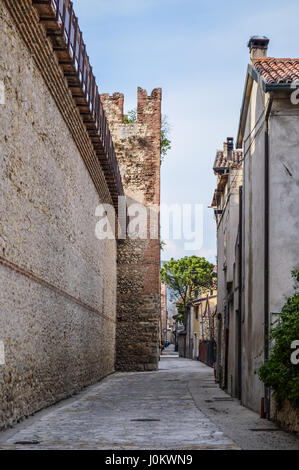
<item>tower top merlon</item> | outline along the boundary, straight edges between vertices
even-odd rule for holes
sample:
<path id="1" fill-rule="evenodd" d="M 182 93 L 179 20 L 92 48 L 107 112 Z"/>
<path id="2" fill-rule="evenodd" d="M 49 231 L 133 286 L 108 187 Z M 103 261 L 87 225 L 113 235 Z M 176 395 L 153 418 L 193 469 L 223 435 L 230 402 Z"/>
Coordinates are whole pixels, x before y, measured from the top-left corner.
<path id="1" fill-rule="evenodd" d="M 147 93 L 147 91 L 139 87 L 138 86 L 137 97 L 137 107 L 138 123 L 149 123 L 153 124 L 154 121 L 161 123 L 161 112 L 162 92 L 162 88 L 155 88 L 149 96 Z"/>
<path id="2" fill-rule="evenodd" d="M 122 123 L 124 118 L 124 94 L 116 92 L 112 96 L 108 94 L 101 94 L 100 97 L 106 116 L 108 120 L 109 124 L 114 123 Z"/>

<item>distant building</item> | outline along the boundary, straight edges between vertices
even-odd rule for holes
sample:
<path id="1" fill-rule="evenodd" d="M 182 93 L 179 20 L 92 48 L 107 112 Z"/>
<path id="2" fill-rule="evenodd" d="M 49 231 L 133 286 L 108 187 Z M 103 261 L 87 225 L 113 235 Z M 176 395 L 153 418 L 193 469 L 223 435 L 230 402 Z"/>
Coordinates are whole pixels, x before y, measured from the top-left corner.
<path id="1" fill-rule="evenodd" d="M 238 335 L 240 320 L 238 308 L 238 259 L 239 215 L 240 209 L 239 204 L 242 181 L 243 153 L 234 149 L 233 138 L 228 138 L 222 150 L 218 150 L 213 168 L 217 178 L 217 185 L 214 195 L 212 204 L 215 214 L 217 229 L 217 287 L 218 295 L 217 318 L 217 347 L 216 374 L 220 384 L 234 396 L 239 396 L 240 379 L 238 366 L 240 351 L 238 347 Z"/>
<path id="2" fill-rule="evenodd" d="M 200 359 L 211 366 L 215 361 L 214 357 L 216 348 L 215 337 L 217 329 L 217 325 L 215 317 L 217 309 L 217 291 L 211 291 L 205 294 L 200 298 L 195 300 L 188 305 L 185 314 L 184 325 L 177 325 L 178 345 L 178 351 L 181 357 L 197 360 Z"/>
<path id="3" fill-rule="evenodd" d="M 193 327 L 191 331 L 193 335 L 193 350 L 192 359 L 196 359 L 210 366 L 214 365 L 216 361 L 216 349 L 217 327 L 218 326 L 216 317 L 217 313 L 217 291 L 212 291 L 211 293 L 193 302 L 191 310 L 191 318 L 193 318 Z"/>

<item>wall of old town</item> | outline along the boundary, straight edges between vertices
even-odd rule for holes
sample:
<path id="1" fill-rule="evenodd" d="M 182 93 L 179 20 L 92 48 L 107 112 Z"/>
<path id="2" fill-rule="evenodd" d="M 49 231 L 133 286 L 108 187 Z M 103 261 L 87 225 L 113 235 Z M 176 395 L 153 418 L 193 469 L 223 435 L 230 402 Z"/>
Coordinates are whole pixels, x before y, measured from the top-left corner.
<path id="1" fill-rule="evenodd" d="M 0 341 L 4 342 L 5 364 L 0 365 L 0 428 L 10 425 L 42 408 L 68 396 L 114 371 L 115 355 L 116 280 L 116 241 L 99 241 L 95 236 L 95 208 L 102 202 L 111 202 L 106 182 L 79 114 L 74 105 L 61 71 L 31 2 L 24 0 L 20 2 L 0 1 L 0 79 L 5 85 L 5 104 L 0 105 L 0 176 L 1 180 L 0 253 Z M 21 7 L 24 22 L 15 22 Z M 89 169 L 81 156 L 88 156 Z M 95 174 L 99 183 L 97 187 L 91 176 Z"/>

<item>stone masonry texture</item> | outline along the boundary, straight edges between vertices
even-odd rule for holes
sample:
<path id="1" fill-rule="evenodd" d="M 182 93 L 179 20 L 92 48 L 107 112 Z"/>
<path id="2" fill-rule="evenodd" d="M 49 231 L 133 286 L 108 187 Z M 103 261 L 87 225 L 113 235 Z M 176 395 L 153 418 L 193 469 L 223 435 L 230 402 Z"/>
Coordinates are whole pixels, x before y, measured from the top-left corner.
<path id="1" fill-rule="evenodd" d="M 116 369 L 126 371 L 143 371 L 156 370 L 158 365 L 159 351 L 158 339 L 160 308 L 160 248 L 159 219 L 156 226 L 157 239 L 151 239 L 149 235 L 150 225 L 148 220 L 147 239 L 141 240 L 126 239 L 118 241 L 118 282 L 117 313 L 116 346 Z M 161 89 L 154 89 L 149 97 L 144 89 L 138 88 L 137 121 L 129 124 L 125 123 L 123 114 L 124 96 L 116 92 L 112 97 L 106 94 L 100 95 L 107 116 L 114 143 L 123 182 L 128 208 L 136 203 L 143 204 L 147 209 L 147 218 L 149 218 L 150 207 L 159 208 L 160 204 L 161 105 L 162 93 Z"/>
<path id="2" fill-rule="evenodd" d="M 0 106 L 0 179 L 1 183 L 0 228 L 0 338 L 5 348 L 5 364 L 0 366 L 0 428 L 6 427 L 29 415 L 94 383 L 114 371 L 115 355 L 116 283 L 116 263 L 117 249 L 115 241 L 98 241 L 95 235 L 96 218 L 95 209 L 102 202 L 110 202 L 109 194 L 100 166 L 96 167 L 96 162 L 79 114 L 72 106 L 70 94 L 65 95 L 65 82 L 59 76 L 59 67 L 53 57 L 30 2 L 23 0 L 19 2 L 0 1 L 0 80 L 4 82 L 6 103 Z M 28 43 L 30 31 L 36 33 L 31 43 L 42 52 L 37 58 L 24 41 L 8 8 L 9 4 L 23 8 L 24 17 L 30 17 L 33 23 L 26 27 Z M 56 93 L 62 92 L 65 97 L 64 110 L 69 109 L 69 121 L 58 107 Z M 91 177 L 92 165 L 97 172 L 99 185 Z M 47 83 L 44 75 L 51 64 L 52 69 Z M 87 167 L 87 155 L 91 165 Z M 38 61 L 46 60 L 43 66 Z"/>

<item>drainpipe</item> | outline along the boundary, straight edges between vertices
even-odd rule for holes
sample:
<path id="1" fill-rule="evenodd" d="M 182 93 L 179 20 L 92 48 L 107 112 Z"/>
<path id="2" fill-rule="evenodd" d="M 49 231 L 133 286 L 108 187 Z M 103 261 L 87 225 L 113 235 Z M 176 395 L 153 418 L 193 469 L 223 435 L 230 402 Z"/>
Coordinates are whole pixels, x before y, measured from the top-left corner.
<path id="1" fill-rule="evenodd" d="M 264 238 L 264 313 L 264 360 L 266 361 L 269 357 L 269 333 L 270 329 L 269 320 L 269 159 L 270 155 L 269 146 L 269 119 L 273 103 L 273 93 L 272 91 L 267 105 L 265 119 L 265 168 L 264 166 L 265 174 L 265 189 L 264 197 L 265 201 L 264 224 L 265 237 Z M 270 419 L 270 388 L 265 386 L 265 395 L 264 399 L 265 405 L 265 412 L 266 418 Z"/>
<path id="2" fill-rule="evenodd" d="M 239 189 L 239 264 L 238 271 L 239 279 L 238 277 L 239 290 L 238 294 L 239 296 L 238 305 L 239 303 L 238 314 L 238 399 L 242 402 L 242 308 L 243 286 L 243 224 L 243 186 L 240 186 Z"/>

